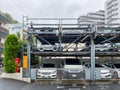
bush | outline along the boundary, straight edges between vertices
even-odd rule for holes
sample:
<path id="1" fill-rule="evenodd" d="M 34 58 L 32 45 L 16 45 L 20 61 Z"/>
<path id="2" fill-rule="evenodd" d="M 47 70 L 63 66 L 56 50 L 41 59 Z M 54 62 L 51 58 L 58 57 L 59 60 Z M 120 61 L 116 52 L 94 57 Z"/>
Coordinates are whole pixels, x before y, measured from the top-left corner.
<path id="1" fill-rule="evenodd" d="M 16 35 L 12 34 L 10 35 L 8 35 L 5 41 L 4 48 L 4 59 L 3 64 L 4 62 L 4 71 L 8 73 L 14 73 L 15 71 L 15 64 L 14 60 L 17 56 L 18 54 L 19 44 L 20 46 L 18 38 L 17 39 Z"/>
<path id="2" fill-rule="evenodd" d="M 31 55 L 31 65 L 34 65 L 39 64 L 39 56 L 33 55 Z"/>

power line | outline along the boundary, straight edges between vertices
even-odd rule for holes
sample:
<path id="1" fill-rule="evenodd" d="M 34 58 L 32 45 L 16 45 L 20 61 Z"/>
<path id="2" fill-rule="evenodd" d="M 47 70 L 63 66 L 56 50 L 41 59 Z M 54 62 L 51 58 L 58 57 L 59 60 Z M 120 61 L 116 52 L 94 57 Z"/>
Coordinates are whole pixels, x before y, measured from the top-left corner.
<path id="1" fill-rule="evenodd" d="M 13 0 L 15 5 L 18 9 L 23 15 L 25 14 L 24 10 L 21 8 L 16 0 Z"/>
<path id="2" fill-rule="evenodd" d="M 9 13 L 12 11 L 12 14 L 13 12 L 15 16 L 19 16 L 20 12 L 17 12 L 15 7 L 10 4 L 12 2 L 9 2 L 9 0 L 8 1 L 10 5 L 12 7 L 8 9 Z"/>

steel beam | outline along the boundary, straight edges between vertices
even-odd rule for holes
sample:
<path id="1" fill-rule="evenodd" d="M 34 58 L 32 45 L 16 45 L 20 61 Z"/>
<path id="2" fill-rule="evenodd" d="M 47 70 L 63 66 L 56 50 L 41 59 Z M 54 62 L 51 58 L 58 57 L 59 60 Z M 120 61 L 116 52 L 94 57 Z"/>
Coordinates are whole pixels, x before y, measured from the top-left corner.
<path id="1" fill-rule="evenodd" d="M 68 47 L 72 45 L 71 44 L 76 42 L 77 41 L 81 38 L 81 36 L 79 37 L 76 39 L 71 43 L 66 46 L 63 47 L 63 49 L 68 48 L 65 50 L 67 50 L 72 47 Z"/>
<path id="2" fill-rule="evenodd" d="M 59 34 L 58 32 L 59 44 L 59 51 L 62 51 L 62 27 L 61 23 L 62 25 L 62 21 L 63 20 L 59 19 L 59 29 L 58 30 Z"/>
<path id="3" fill-rule="evenodd" d="M 93 82 L 95 79 L 95 71 L 94 73 L 95 69 L 95 42 L 94 44 L 95 35 L 94 34 L 96 33 L 93 33 L 90 38 L 91 46 L 91 53 L 90 51 L 91 63 L 90 74 L 90 78 Z M 97 26 L 93 25 L 91 27 L 92 30 L 90 31 L 96 32 L 96 27 Z"/>
<path id="4" fill-rule="evenodd" d="M 95 69 L 95 48 L 94 39 L 91 35 L 91 54 L 90 52 L 91 58 L 91 66 L 90 70 L 91 68 L 90 72 L 90 76 L 91 80 L 95 80 L 95 76 L 94 78 L 95 74 L 94 76 L 95 72 L 94 73 Z"/>
<path id="5" fill-rule="evenodd" d="M 118 46 L 114 43 L 111 41 L 109 41 L 115 38 L 119 37 L 117 36 L 113 36 L 115 37 L 112 37 L 108 39 L 105 37 L 101 37 L 105 39 L 106 40 L 101 42 L 103 43 L 104 42 L 109 42 L 113 48 L 113 44 L 114 45 L 118 48 L 120 47 Z M 112 38 L 112 39 L 111 39 L 111 38 Z"/>
<path id="6" fill-rule="evenodd" d="M 39 35 L 35 35 L 38 37 L 47 43 L 47 44 L 52 45 L 51 43 L 40 36 Z"/>
<path id="7" fill-rule="evenodd" d="M 119 36 L 114 36 L 112 37 L 108 39 L 107 40 L 104 36 L 103 38 L 106 39 L 100 43 L 111 42 L 110 40 L 117 38 Z"/>

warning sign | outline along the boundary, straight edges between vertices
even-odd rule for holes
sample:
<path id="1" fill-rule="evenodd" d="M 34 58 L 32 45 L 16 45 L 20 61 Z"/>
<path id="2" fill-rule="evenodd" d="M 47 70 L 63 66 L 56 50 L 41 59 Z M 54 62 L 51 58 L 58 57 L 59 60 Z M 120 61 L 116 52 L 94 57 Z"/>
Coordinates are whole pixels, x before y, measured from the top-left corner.
<path id="1" fill-rule="evenodd" d="M 28 67 L 28 56 L 23 56 L 23 68 L 27 69 Z"/>

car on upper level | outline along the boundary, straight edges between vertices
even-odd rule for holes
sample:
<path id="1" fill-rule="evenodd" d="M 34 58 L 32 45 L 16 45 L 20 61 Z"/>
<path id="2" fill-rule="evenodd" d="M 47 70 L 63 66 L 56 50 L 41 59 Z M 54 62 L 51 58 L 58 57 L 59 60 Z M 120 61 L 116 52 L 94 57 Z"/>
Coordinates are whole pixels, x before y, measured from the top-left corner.
<path id="1" fill-rule="evenodd" d="M 43 44 L 45 45 L 40 45 L 39 49 L 37 50 L 42 51 L 57 51 L 58 50 L 58 46 L 57 45 L 53 45 Z"/>

